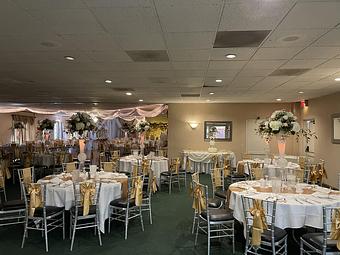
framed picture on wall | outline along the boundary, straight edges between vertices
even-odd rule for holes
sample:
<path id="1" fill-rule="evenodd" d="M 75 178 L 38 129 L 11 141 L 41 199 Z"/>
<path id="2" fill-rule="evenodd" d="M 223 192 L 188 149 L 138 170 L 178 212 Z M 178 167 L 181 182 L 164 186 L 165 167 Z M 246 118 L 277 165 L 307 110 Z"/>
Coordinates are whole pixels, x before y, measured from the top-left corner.
<path id="1" fill-rule="evenodd" d="M 336 113 L 331 115 L 332 121 L 332 133 L 331 137 L 332 139 L 332 143 L 336 144 L 340 144 L 340 113 Z"/>
<path id="2" fill-rule="evenodd" d="M 211 135 L 211 131 L 214 130 L 214 136 L 216 141 L 232 141 L 232 121 L 205 121 L 204 124 L 204 138 L 205 140 L 209 140 Z"/>

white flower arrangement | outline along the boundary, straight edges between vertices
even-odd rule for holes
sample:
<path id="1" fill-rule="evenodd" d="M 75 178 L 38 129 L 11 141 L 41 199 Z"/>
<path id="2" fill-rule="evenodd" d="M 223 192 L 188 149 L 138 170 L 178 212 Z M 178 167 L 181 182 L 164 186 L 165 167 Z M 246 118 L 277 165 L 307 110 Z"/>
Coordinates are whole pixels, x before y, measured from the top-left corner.
<path id="1" fill-rule="evenodd" d="M 297 122 L 297 118 L 293 113 L 283 110 L 277 110 L 279 111 L 274 111 L 269 119 L 261 122 L 259 125 L 258 129 L 256 129 L 256 132 L 262 137 L 268 141 L 272 139 L 270 138 L 275 135 L 279 135 L 283 137 L 287 137 L 291 135 L 294 135 L 300 132 L 301 130 L 299 123 Z"/>
<path id="2" fill-rule="evenodd" d="M 83 113 L 78 112 L 74 114 L 73 114 L 67 122 L 67 129 L 71 132 L 69 133 L 73 133 L 77 132 L 80 136 L 83 135 L 84 131 L 90 131 L 95 129 L 96 127 L 95 123 L 91 116 L 88 114 L 83 112 Z"/>
<path id="3" fill-rule="evenodd" d="M 150 129 L 150 123 L 146 121 L 142 120 L 143 121 L 138 121 L 135 126 L 135 129 L 137 133 L 142 133 Z"/>

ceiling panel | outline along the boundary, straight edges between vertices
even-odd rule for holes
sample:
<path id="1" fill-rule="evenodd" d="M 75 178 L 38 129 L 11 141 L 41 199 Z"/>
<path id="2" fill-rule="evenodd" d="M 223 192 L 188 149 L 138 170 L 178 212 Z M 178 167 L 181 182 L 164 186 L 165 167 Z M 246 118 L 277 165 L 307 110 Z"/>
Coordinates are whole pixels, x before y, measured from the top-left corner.
<path id="1" fill-rule="evenodd" d="M 120 34 L 116 34 L 116 32 L 113 36 L 115 40 L 122 49 L 127 50 L 157 50 L 166 49 L 165 42 L 164 44 L 164 39 L 161 33 L 142 33 Z"/>
<path id="2" fill-rule="evenodd" d="M 297 55 L 296 57 L 295 55 L 295 59 L 327 59 L 332 58 L 340 54 L 340 47 L 308 47 Z"/>
<path id="3" fill-rule="evenodd" d="M 172 61 L 200 61 L 209 59 L 211 50 L 207 49 L 197 50 L 181 50 L 173 49 L 168 51 L 169 56 Z"/>
<path id="4" fill-rule="evenodd" d="M 326 61 L 323 59 L 313 59 L 303 60 L 295 59 L 289 61 L 281 67 L 284 68 L 292 68 L 290 69 L 299 68 L 305 68 L 303 69 L 313 68 L 321 64 Z"/>
<path id="5" fill-rule="evenodd" d="M 167 46 L 171 49 L 211 49 L 215 33 L 211 32 L 195 32 L 193 33 L 168 33 L 165 35 L 166 37 Z"/>
<path id="6" fill-rule="evenodd" d="M 282 60 L 289 59 L 296 55 L 296 54 L 304 48 L 300 47 L 287 47 L 285 48 L 260 48 L 256 53 L 253 58 L 255 60 Z"/>

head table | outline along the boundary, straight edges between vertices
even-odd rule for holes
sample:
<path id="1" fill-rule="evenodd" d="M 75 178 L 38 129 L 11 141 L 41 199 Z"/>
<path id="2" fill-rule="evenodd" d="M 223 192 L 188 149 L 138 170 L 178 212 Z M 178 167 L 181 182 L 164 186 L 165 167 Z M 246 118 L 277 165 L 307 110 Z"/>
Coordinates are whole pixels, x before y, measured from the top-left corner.
<path id="1" fill-rule="evenodd" d="M 146 159 L 151 160 L 151 168 L 153 172 L 156 177 L 157 185 L 159 185 L 160 179 L 160 173 L 168 171 L 168 167 L 169 161 L 168 163 L 168 158 L 156 156 L 148 156 L 143 158 Z M 133 166 L 133 165 L 137 164 L 137 162 L 142 160 L 142 157 L 133 155 L 131 155 L 120 158 L 119 165 L 119 170 L 122 171 L 128 172 L 132 172 Z"/>
<path id="2" fill-rule="evenodd" d="M 99 221 L 100 229 L 104 234 L 105 230 L 105 221 L 109 216 L 109 204 L 112 200 L 117 199 L 122 197 L 126 197 L 127 193 L 128 185 L 128 178 L 125 174 L 102 172 L 97 172 L 89 181 L 100 181 L 102 184 L 101 191 L 99 195 Z M 65 210 L 70 210 L 73 205 L 74 199 L 74 194 L 72 176 L 69 172 L 53 176 L 47 176 L 39 180 L 38 183 L 42 184 L 46 184 L 47 191 L 46 194 L 46 205 L 49 206 L 65 207 Z M 86 180 L 86 176 L 85 173 L 80 173 L 80 180 Z"/>
<path id="3" fill-rule="evenodd" d="M 299 192 L 298 194 L 294 188 L 289 190 L 284 189 L 282 193 L 275 194 L 271 192 L 273 188 L 269 185 L 265 187 L 258 181 L 242 181 L 230 185 L 229 189 L 230 195 L 229 202 L 229 206 L 234 212 L 234 216 L 239 222 L 244 222 L 244 215 L 241 196 L 245 196 L 260 200 L 273 199 L 277 199 L 276 218 L 276 226 L 282 228 L 300 228 L 306 226 L 322 229 L 323 227 L 323 220 L 322 216 L 323 210 L 323 206 L 340 206 L 340 193 L 337 191 L 331 191 L 328 189 L 318 186 L 301 183 L 299 184 Z"/>

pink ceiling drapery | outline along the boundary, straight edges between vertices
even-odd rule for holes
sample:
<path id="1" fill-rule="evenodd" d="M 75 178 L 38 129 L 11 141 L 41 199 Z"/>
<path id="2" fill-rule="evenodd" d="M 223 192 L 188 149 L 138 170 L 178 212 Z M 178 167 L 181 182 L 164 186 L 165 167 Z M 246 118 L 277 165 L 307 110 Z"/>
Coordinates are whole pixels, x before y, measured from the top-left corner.
<path id="1" fill-rule="evenodd" d="M 148 105 L 136 107 L 127 108 L 112 110 L 85 111 L 88 113 L 106 119 L 121 118 L 125 120 L 130 121 L 136 119 L 142 119 L 146 117 L 154 117 L 159 115 L 169 107 L 164 104 L 154 104 L 152 105 Z M 26 107 L 18 107 L 6 105 L 0 105 L 0 113 L 13 113 L 27 111 L 34 113 L 41 114 L 62 114 L 66 116 L 70 116 L 78 111 L 82 112 L 84 110 L 58 110 L 46 109 L 35 107 L 28 108 Z"/>

